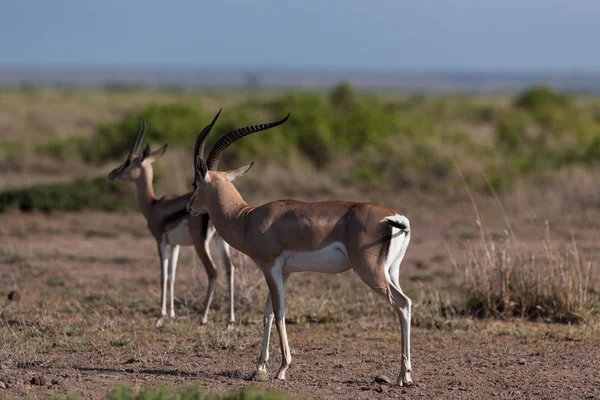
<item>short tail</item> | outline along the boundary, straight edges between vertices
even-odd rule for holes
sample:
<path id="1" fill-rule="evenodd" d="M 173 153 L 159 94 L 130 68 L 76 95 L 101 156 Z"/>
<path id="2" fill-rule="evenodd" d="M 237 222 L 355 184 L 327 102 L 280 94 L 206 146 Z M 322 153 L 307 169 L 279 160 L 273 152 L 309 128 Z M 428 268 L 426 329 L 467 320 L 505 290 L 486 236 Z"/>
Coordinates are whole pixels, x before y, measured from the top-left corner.
<path id="1" fill-rule="evenodd" d="M 384 221 L 388 223 L 388 224 L 401 230 L 406 232 L 410 231 L 410 224 L 408 218 L 402 215 L 392 215 L 394 216 L 389 216 L 383 219 L 382 222 Z"/>

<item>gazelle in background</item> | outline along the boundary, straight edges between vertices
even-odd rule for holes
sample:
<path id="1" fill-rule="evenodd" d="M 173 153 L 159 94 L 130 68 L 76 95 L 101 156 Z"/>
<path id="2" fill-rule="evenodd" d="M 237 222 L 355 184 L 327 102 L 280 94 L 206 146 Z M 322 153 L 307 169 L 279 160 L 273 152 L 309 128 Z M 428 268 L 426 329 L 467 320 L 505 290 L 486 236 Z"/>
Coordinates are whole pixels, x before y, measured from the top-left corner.
<path id="1" fill-rule="evenodd" d="M 218 275 L 209 251 L 209 242 L 216 232 L 207 215 L 193 217 L 186 211 L 186 206 L 191 196 L 191 192 L 179 196 L 167 195 L 157 199 L 153 186 L 153 163 L 165 153 L 167 144 L 152 153 L 148 144 L 140 154 L 138 154 L 144 137 L 146 126 L 145 120 L 140 119 L 138 131 L 128 156 L 123 164 L 109 173 L 108 178 L 112 180 L 123 180 L 135 182 L 140 210 L 147 221 L 147 225 L 157 244 L 161 265 L 161 315 L 156 324 L 157 328 L 162 326 L 167 315 L 167 292 L 169 296 L 169 318 L 175 318 L 174 301 L 174 286 L 180 246 L 193 246 L 205 269 L 209 279 L 204 311 L 201 323 L 205 324 L 208 320 L 208 315 L 213 296 Z M 230 308 L 229 323 L 235 322 L 234 309 L 234 267 L 231 262 L 229 245 L 220 237 L 215 236 L 228 275 Z"/>
<path id="2" fill-rule="evenodd" d="M 217 171 L 219 160 L 225 149 L 235 141 L 250 134 L 280 125 L 288 119 L 289 115 L 283 119 L 269 124 L 244 127 L 223 135 L 214 145 L 205 162 L 200 151 L 196 151 L 194 191 L 187 208 L 193 216 L 208 213 L 217 231 L 234 248 L 249 256 L 263 272 L 270 292 L 264 311 L 264 337 L 261 352 L 253 377 L 258 380 L 266 377 L 266 363 L 269 358 L 269 343 L 273 317 L 275 317 L 282 353 L 282 364 L 275 378 L 283 380 L 292 360 L 286 332 L 284 287 L 291 273 L 305 271 L 328 273 L 341 273 L 352 268 L 367 285 L 391 304 L 400 318 L 402 355 L 400 373 L 397 379 L 397 385 L 411 385 L 410 336 L 411 301 L 402 291 L 399 280 L 400 266 L 409 243 L 411 232 L 408 219 L 394 210 L 379 204 L 343 201 L 304 202 L 293 200 L 281 200 L 254 207 L 247 204 L 231 182 L 248 171 L 252 164 L 226 172 Z M 210 125 L 197 137 L 196 148 L 202 149 L 210 130 Z"/>

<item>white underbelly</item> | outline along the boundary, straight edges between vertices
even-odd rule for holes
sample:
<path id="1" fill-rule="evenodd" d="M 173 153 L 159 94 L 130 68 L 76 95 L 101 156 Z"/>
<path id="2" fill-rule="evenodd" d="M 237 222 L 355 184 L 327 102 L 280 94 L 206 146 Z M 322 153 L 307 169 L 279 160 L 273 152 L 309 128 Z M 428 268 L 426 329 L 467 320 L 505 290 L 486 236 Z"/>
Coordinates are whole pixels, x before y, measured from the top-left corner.
<path id="1" fill-rule="evenodd" d="M 187 218 L 181 221 L 175 228 L 171 230 L 166 233 L 167 243 L 171 245 L 190 246 L 193 244 L 192 238 L 189 231 L 189 222 Z"/>
<path id="2" fill-rule="evenodd" d="M 345 247 L 342 243 L 336 242 L 318 250 L 309 252 L 301 252 L 285 251 L 281 256 L 284 262 L 283 271 L 285 273 L 309 271 L 333 274 L 343 272 L 350 269 L 350 265 Z"/>

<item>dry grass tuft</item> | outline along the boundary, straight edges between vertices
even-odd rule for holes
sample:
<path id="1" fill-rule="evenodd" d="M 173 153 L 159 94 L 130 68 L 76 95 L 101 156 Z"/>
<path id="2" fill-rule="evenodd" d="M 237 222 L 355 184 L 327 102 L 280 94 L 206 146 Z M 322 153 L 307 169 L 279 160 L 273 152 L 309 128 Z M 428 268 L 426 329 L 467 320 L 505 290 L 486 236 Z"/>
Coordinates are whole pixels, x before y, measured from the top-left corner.
<path id="1" fill-rule="evenodd" d="M 591 260 L 583 260 L 575 240 L 563 245 L 557 246 L 550 240 L 550 229 L 548 225 L 539 250 L 523 245 L 515 237 L 507 235 L 503 241 L 494 241 L 482 232 L 480 239 L 468 252 L 467 266 L 462 270 L 459 285 L 464 293 L 466 303 L 464 311 L 469 315 L 482 318 L 489 317 L 503 318 L 516 317 L 562 323 L 579 323 L 589 320 L 595 312 L 595 302 L 592 295 L 594 282 L 591 278 L 594 264 Z"/>

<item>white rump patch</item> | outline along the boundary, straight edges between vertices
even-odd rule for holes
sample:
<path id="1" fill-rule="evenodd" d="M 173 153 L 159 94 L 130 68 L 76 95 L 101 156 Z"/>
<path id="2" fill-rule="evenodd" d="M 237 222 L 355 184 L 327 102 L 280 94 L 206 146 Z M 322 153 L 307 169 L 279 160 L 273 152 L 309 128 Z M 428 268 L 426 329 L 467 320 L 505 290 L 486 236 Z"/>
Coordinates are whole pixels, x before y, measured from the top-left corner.
<path id="1" fill-rule="evenodd" d="M 383 223 L 387 220 L 392 221 L 398 224 L 406 227 L 406 229 L 400 229 L 392 225 L 392 236 L 386 260 L 384 270 L 389 283 L 390 281 L 397 289 L 401 291 L 400 287 L 399 278 L 400 265 L 403 259 L 410 241 L 410 224 L 408 218 L 402 215 L 395 215 L 384 218 Z"/>
<path id="2" fill-rule="evenodd" d="M 189 246 L 193 245 L 193 241 L 189 231 L 189 221 L 186 217 L 175 228 L 171 230 L 166 233 L 166 240 L 168 244 L 172 245 Z"/>
<path id="3" fill-rule="evenodd" d="M 350 269 L 350 265 L 345 246 L 339 242 L 335 242 L 317 251 L 303 252 L 284 251 L 280 257 L 282 260 L 284 274 L 288 274 L 294 272 L 303 272 L 308 271 L 334 274 L 344 272 Z"/>

